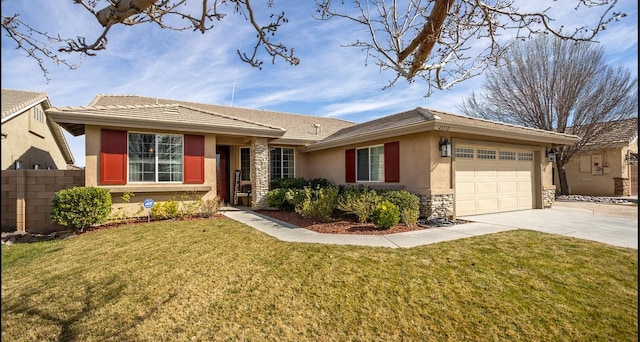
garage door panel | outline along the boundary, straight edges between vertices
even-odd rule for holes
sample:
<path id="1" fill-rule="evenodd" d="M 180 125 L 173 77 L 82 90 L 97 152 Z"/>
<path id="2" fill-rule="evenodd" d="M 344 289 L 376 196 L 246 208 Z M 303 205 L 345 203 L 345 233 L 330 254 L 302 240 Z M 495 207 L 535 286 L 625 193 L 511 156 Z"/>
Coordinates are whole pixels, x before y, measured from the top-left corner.
<path id="1" fill-rule="evenodd" d="M 486 198 L 488 199 L 483 199 L 477 200 L 477 210 L 480 212 L 494 212 L 498 210 L 498 199 L 496 198 Z"/>
<path id="2" fill-rule="evenodd" d="M 461 199 L 458 201 L 456 201 L 456 210 L 459 214 L 457 215 L 470 215 L 476 212 L 477 212 L 475 205 L 476 205 L 476 200 L 474 199 Z"/>
<path id="3" fill-rule="evenodd" d="M 476 185 L 476 193 L 480 195 L 481 196 L 494 195 L 498 193 L 498 183 L 494 181 L 489 182 L 485 181 L 479 181 Z"/>
<path id="4" fill-rule="evenodd" d="M 508 193 L 517 193 L 519 188 L 518 186 L 518 182 L 512 181 L 506 181 L 498 183 L 499 188 L 499 192 L 503 194 Z"/>
<path id="5" fill-rule="evenodd" d="M 519 200 L 516 196 L 508 197 L 504 196 L 499 198 L 499 209 L 504 211 L 509 210 L 517 210 L 519 207 Z"/>
<path id="6" fill-rule="evenodd" d="M 496 159 L 456 158 L 455 187 L 455 207 L 458 216 L 525 209 L 533 209 L 533 185 L 534 165 L 533 160 L 522 160 L 519 156 L 517 160 L 514 150 L 510 149 L 503 153 L 495 148 L 481 147 L 475 147 L 475 151 L 482 149 L 482 157 L 486 158 L 488 150 L 495 150 Z M 529 151 L 516 150 L 523 155 L 531 156 L 533 152 Z M 465 150 L 473 148 L 465 146 Z"/>

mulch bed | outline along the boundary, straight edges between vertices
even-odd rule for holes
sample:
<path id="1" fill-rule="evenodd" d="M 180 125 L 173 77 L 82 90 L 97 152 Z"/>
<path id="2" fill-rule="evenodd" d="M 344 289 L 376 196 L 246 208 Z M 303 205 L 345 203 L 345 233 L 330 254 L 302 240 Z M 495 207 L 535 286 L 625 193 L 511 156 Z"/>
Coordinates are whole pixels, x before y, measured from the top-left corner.
<path id="1" fill-rule="evenodd" d="M 359 223 L 355 217 L 346 216 L 342 218 L 333 220 L 325 223 L 312 220 L 305 218 L 294 212 L 270 210 L 256 210 L 257 213 L 290 223 L 296 226 L 320 233 L 333 234 L 375 235 L 383 235 L 428 229 L 424 227 L 416 225 L 411 228 L 403 224 L 398 224 L 388 229 L 382 229 L 377 227 L 371 223 Z"/>

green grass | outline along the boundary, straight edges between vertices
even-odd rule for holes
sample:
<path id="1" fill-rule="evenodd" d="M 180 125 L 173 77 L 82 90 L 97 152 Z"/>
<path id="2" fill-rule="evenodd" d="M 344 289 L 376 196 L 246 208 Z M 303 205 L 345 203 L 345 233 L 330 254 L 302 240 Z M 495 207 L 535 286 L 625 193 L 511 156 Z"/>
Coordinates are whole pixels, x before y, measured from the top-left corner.
<path id="1" fill-rule="evenodd" d="M 141 224 L 84 234 L 67 240 L 2 246 L 2 341 L 434 341 L 638 341 L 638 250 L 612 247 L 602 244 L 523 230 L 440 243 L 412 249 L 396 249 L 293 243 L 283 242 L 228 219 Z"/>

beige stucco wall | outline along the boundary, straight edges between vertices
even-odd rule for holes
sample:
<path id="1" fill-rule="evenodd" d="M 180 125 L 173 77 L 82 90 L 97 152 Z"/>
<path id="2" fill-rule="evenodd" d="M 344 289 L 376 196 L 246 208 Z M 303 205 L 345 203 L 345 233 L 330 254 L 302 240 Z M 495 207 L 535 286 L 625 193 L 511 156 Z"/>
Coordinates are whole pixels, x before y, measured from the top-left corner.
<path id="1" fill-rule="evenodd" d="M 140 208 L 140 204 L 147 198 L 151 198 L 156 202 L 166 201 L 188 194 L 197 194 L 204 200 L 214 199 L 216 195 L 216 136 L 212 134 L 205 134 L 205 177 L 203 184 L 180 184 L 158 183 L 129 183 L 125 185 L 113 185 L 103 186 L 110 189 L 114 204 L 122 204 L 122 193 L 129 191 L 135 195 L 127 206 L 127 212 L 136 213 Z M 96 186 L 103 187 L 99 183 L 100 158 L 101 128 L 96 126 L 86 125 L 85 130 L 85 186 Z M 182 134 L 181 132 L 161 131 L 148 130 L 143 132 L 153 133 Z M 129 129 L 140 133 L 141 129 Z M 129 130 L 125 126 L 118 129 Z"/>
<path id="2" fill-rule="evenodd" d="M 299 165 L 300 176 L 307 179 L 320 178 L 326 178 L 335 185 L 345 184 L 345 150 L 370 146 L 381 145 L 391 142 L 400 141 L 400 183 L 370 182 L 357 182 L 360 184 L 373 186 L 384 185 L 403 188 L 408 191 L 418 194 L 428 192 L 431 173 L 429 163 L 429 156 L 425 154 L 430 143 L 428 133 L 418 133 L 395 138 L 373 140 L 365 143 L 348 145 L 341 147 L 299 154 L 303 165 Z M 426 156 L 421 158 L 415 156 Z"/>
<path id="3" fill-rule="evenodd" d="M 552 168 L 552 163 L 547 162 L 544 152 L 552 146 L 545 144 L 469 134 L 430 131 L 386 139 L 377 139 L 362 143 L 301 154 L 302 159 L 301 176 L 305 178 L 324 177 L 336 185 L 345 184 L 345 149 L 379 145 L 389 142 L 400 141 L 400 183 L 370 182 L 358 182 L 357 184 L 398 187 L 418 195 L 443 195 L 454 194 L 455 188 L 453 181 L 455 169 L 455 156 L 449 157 L 440 157 L 439 146 L 440 137 L 445 137 L 453 143 L 452 154 L 455 154 L 455 148 L 458 143 L 473 144 L 487 146 L 512 146 L 533 151 L 535 157 L 534 194 L 535 208 L 543 208 L 543 195 L 544 191 L 554 190 Z"/>
<path id="4" fill-rule="evenodd" d="M 42 123 L 32 119 L 34 108 L 32 108 L 21 114 L 16 116 L 2 124 L 1 128 L 2 134 L 7 136 L 1 140 L 2 147 L 1 166 L 2 170 L 14 169 L 14 161 L 21 160 L 23 169 L 32 169 L 34 164 L 39 164 L 40 169 L 47 169 L 47 167 L 63 170 L 67 169 L 67 163 L 60 149 L 46 120 Z M 44 113 L 44 109 L 39 105 L 40 110 Z M 32 125 L 30 130 L 30 120 Z"/>
<path id="5" fill-rule="evenodd" d="M 581 172 L 580 167 L 580 155 L 574 158 L 564 166 L 571 193 L 575 194 L 597 196 L 615 196 L 615 178 L 629 178 L 630 172 L 630 165 L 624 160 L 628 152 L 637 153 L 637 141 L 629 147 L 594 150 L 581 155 L 589 158 L 590 162 L 593 155 L 598 155 L 602 157 L 602 162 L 609 166 L 609 173 L 593 174 L 590 169 L 588 172 Z"/>

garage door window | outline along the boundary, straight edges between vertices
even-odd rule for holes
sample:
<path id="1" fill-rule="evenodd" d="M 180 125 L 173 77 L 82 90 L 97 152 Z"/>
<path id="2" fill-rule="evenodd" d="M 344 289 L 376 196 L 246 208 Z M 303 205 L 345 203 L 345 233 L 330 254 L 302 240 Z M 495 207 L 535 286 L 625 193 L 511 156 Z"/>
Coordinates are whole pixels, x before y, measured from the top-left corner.
<path id="1" fill-rule="evenodd" d="M 473 159 L 474 157 L 474 149 L 472 148 L 457 147 L 455 150 L 455 154 L 456 158 L 469 159 Z"/>
<path id="2" fill-rule="evenodd" d="M 502 160 L 516 160 L 516 152 L 506 151 L 499 151 L 499 159 Z"/>
<path id="3" fill-rule="evenodd" d="M 494 150 L 478 149 L 477 152 L 477 159 L 494 160 L 496 159 L 496 151 Z"/>
<path id="4" fill-rule="evenodd" d="M 518 160 L 523 161 L 533 161 L 533 153 L 525 152 L 519 152 L 518 155 Z"/>

